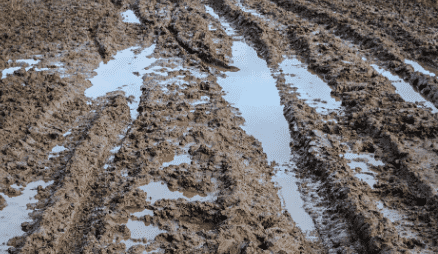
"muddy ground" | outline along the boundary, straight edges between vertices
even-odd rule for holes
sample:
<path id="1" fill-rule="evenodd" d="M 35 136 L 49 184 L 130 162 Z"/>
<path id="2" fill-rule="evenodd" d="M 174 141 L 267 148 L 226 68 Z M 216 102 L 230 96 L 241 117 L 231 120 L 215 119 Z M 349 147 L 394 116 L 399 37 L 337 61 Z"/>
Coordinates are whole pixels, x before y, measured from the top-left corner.
<path id="1" fill-rule="evenodd" d="M 438 253 L 438 248 L 438 54 L 438 3 L 434 0 L 410 1 L 336 0 L 79 0 L 9 0 L 0 2 L 0 175 L 0 253 L 393 253 Z M 255 51 L 270 73 L 273 84 L 262 84 L 268 89 L 275 89 L 287 126 L 288 164 L 282 166 L 270 158 L 269 147 L 248 129 L 251 122 L 224 88 L 227 80 L 244 71 L 232 45 L 241 45 Z M 305 230 L 295 212 L 299 205 L 287 203 L 286 195 L 299 196 L 313 229 Z M 303 94 L 312 84 L 306 75 L 316 75 L 327 92 Z M 296 179 L 281 186 L 272 179 L 288 175 Z M 298 65 L 305 69 L 304 79 L 298 79 Z M 285 193 L 288 186 L 297 186 L 297 193 Z M 287 61 L 296 61 L 296 68 L 285 68 Z M 398 81 L 376 70 L 375 66 L 396 77 Z M 98 70 L 115 62 L 119 63 L 103 72 Z M 118 58 L 120 52 L 131 54 L 131 58 Z M 126 21 L 127 12 L 138 22 Z M 137 60 L 149 61 L 146 65 L 137 64 Z M 112 75 L 125 67 L 125 73 Z M 264 105 L 261 99 L 254 104 Z"/>

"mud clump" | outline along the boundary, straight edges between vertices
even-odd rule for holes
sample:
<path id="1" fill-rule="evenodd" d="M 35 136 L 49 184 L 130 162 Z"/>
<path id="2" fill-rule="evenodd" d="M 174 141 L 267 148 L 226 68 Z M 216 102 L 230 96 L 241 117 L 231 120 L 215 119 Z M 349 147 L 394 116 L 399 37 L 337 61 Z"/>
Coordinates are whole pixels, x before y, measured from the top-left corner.
<path id="1" fill-rule="evenodd" d="M 0 136 L 0 214 L 15 205 L 11 200 L 36 192 L 25 205 L 30 217 L 18 222 L 16 235 L 1 240 L 0 252 L 17 253 L 187 253 L 437 253 L 438 189 L 437 128 L 438 82 L 437 1 L 384 2 L 374 1 L 254 0 L 188 1 L 157 0 L 35 1 L 20 0 L 0 2 Z M 274 80 L 287 126 L 289 163 L 280 165 L 268 160 L 267 147 L 247 131 L 249 121 L 229 98 L 224 84 L 235 74 L 259 76 L 241 68 L 235 45 L 252 47 L 268 66 L 269 78 Z M 278 184 L 271 179 L 279 176 L 279 166 L 294 179 L 315 231 L 310 236 L 299 225 L 290 204 L 286 208 Z M 101 73 L 98 68 L 115 62 L 140 81 L 136 86 L 123 78 L 110 92 L 110 71 Z M 403 96 L 396 81 L 378 71 L 375 65 L 409 84 L 410 94 L 418 93 L 421 101 Z M 131 10 L 140 23 L 123 22 L 122 13 Z M 40 179 L 51 183 L 29 190 L 24 187 Z M 91 86 L 102 89 L 96 97 L 86 97 Z M 317 84 L 306 79 L 307 75 L 319 79 Z M 119 52 L 132 53 L 129 58 Z M 253 82 L 264 82 L 264 76 Z"/>

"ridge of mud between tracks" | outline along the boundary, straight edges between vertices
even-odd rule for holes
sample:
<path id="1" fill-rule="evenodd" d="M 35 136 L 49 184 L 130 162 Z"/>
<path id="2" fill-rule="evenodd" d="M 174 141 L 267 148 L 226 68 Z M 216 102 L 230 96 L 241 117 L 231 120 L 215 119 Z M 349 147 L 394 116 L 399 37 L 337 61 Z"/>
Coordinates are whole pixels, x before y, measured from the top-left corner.
<path id="1" fill-rule="evenodd" d="M 45 248 L 44 252 L 50 252 L 51 249 L 56 248 L 58 252 L 66 253 L 77 250 L 83 243 L 79 241 L 82 239 L 82 213 L 88 209 L 87 206 L 93 205 L 93 185 L 96 185 L 94 178 L 105 158 L 109 156 L 110 145 L 116 142 L 119 133 L 127 126 L 129 119 L 129 109 L 123 96 L 119 95 L 109 99 L 108 104 L 103 107 L 101 111 L 96 114 L 79 145 L 74 150 L 67 164 L 53 184 L 45 190 L 46 199 L 39 202 L 44 202 L 50 206 L 42 210 L 33 212 L 32 216 L 34 220 L 34 224 L 29 226 L 27 236 L 22 239 L 19 238 L 15 240 L 16 247 L 20 249 L 19 252 L 33 253 Z"/>
<path id="2" fill-rule="evenodd" d="M 231 0 L 187 1 L 102 1 L 90 4 L 90 10 L 99 6 L 108 14 L 99 13 L 100 19 L 91 19 L 88 32 L 77 32 L 78 41 L 91 40 L 106 63 L 119 50 L 125 48 L 135 40 L 151 39 L 157 47 L 154 56 L 163 61 L 183 69 L 167 72 L 167 78 L 156 73 L 144 76 L 138 111 L 139 117 L 132 123 L 127 98 L 116 92 L 98 100 L 87 106 L 83 95 L 67 90 L 65 81 L 43 73 L 34 80 L 48 82 L 39 87 L 26 82 L 26 77 L 35 73 L 19 71 L 0 81 L 0 85 L 12 84 L 0 93 L 2 106 L 1 125 L 6 141 L 2 141 L 1 175 L 10 175 L 2 184 L 26 184 L 33 176 L 56 180 L 54 184 L 38 191 L 39 203 L 33 204 L 32 221 L 21 224 L 26 235 L 10 239 L 13 253 L 124 253 L 129 240 L 135 243 L 150 243 L 149 247 L 136 245 L 129 253 L 160 248 L 176 253 L 262 253 L 267 251 L 321 253 L 324 247 L 336 252 L 383 253 L 403 252 L 417 247 L 436 252 L 438 210 L 436 169 L 438 164 L 437 114 L 401 99 L 390 82 L 359 57 L 334 34 L 351 39 L 377 58 L 387 67 L 404 78 L 436 104 L 438 100 L 437 80 L 414 71 L 402 61 L 409 54 L 436 67 L 437 62 L 425 54 L 436 55 L 436 51 L 409 26 L 391 34 L 397 45 L 381 33 L 352 14 L 346 18 L 317 7 L 310 1 L 243 1 L 286 28 L 282 31 L 265 20 L 242 11 Z M 308 241 L 288 213 L 282 212 L 280 199 L 271 177 L 274 173 L 259 142 L 240 128 L 245 119 L 225 99 L 217 78 L 225 76 L 217 70 L 234 70 L 229 61 L 232 39 L 222 28 L 210 32 L 207 22 L 215 22 L 204 10 L 203 3 L 208 3 L 218 13 L 224 16 L 273 69 L 285 58 L 295 54 L 330 85 L 333 94 L 342 100 L 342 111 L 322 116 L 292 93 L 281 75 L 277 75 L 277 84 L 293 141 L 291 147 L 297 156 L 299 177 L 318 180 L 323 183 L 316 194 L 324 199 L 333 213 L 346 221 L 351 238 L 322 247 L 320 243 Z M 376 167 L 378 183 L 372 187 L 357 179 L 345 159 L 340 157 L 353 142 L 356 152 L 371 152 L 384 160 L 385 166 Z M 152 203 L 153 191 L 142 191 L 142 187 L 161 181 L 169 190 L 187 193 L 207 199 L 211 194 L 216 199 L 203 202 L 184 199 L 162 199 Z M 408 214 L 407 219 L 416 223 L 411 229 L 420 236 L 418 240 L 402 235 L 406 228 L 393 222 L 375 206 L 382 200 Z M 125 225 L 128 221 L 141 222 L 146 226 L 164 231 L 152 239 L 130 239 L 134 233 Z M 143 24 L 125 25 L 115 8 L 132 8 Z M 48 148 L 62 141 L 71 142 L 69 151 L 56 158 L 47 160 Z M 25 52 L 27 47 L 2 50 L 0 68 L 8 66 L 5 59 Z M 178 165 L 162 166 L 164 161 L 181 155 L 187 155 L 191 162 Z M 78 121 L 81 125 L 73 131 L 75 137 L 66 141 L 60 137 L 62 131 L 75 126 Z M 9 46 L 23 38 L 6 31 L 3 36 Z M 154 215 L 134 216 L 133 212 L 148 210 Z M 59 48 L 51 44 L 37 47 L 49 51 Z M 44 98 L 42 103 L 34 96 L 29 95 L 30 89 Z M 415 41 L 403 43 L 400 36 L 407 36 Z M 39 167 L 33 167 L 35 160 L 45 160 Z M 191 105 L 205 96 L 208 102 Z M 15 195 L 13 187 L 1 192 Z M 415 44 L 419 44 L 421 52 L 412 52 Z M 20 93 L 27 93 L 23 101 L 16 98 Z M 196 68 L 205 78 L 191 73 Z M 28 115 L 23 114 L 26 105 L 31 109 Z M 110 148 L 120 146 L 114 155 Z M 335 33 L 327 30 L 334 27 L 339 30 Z M 78 46 L 68 38 L 68 45 Z M 329 241 L 337 236 L 323 236 Z M 33 160 L 27 157 L 30 152 L 35 156 Z M 172 79 L 179 79 L 180 84 L 173 83 Z"/>
<path id="3" fill-rule="evenodd" d="M 413 54 L 413 49 L 405 47 L 402 45 L 397 45 L 383 34 L 357 20 L 347 17 L 343 17 L 339 14 L 332 13 L 325 10 L 314 7 L 310 4 L 279 0 L 273 0 L 278 6 L 297 14 L 303 18 L 307 18 L 311 21 L 323 25 L 327 25 L 331 28 L 336 28 L 336 33 L 345 39 L 351 39 L 355 44 L 359 44 L 371 54 L 382 62 L 387 67 L 392 71 L 400 75 L 432 102 L 438 106 L 438 79 L 414 71 L 411 67 L 404 63 L 404 58 L 409 56 L 409 52 L 416 60 L 425 61 L 436 69 L 438 68 L 438 64 L 437 60 L 438 50 L 428 47 L 418 48 L 417 42 L 410 42 L 415 44 L 415 52 L 419 51 L 425 53 Z M 405 38 L 401 36 L 405 40 L 411 37 Z M 430 55 L 430 57 L 425 56 Z"/>

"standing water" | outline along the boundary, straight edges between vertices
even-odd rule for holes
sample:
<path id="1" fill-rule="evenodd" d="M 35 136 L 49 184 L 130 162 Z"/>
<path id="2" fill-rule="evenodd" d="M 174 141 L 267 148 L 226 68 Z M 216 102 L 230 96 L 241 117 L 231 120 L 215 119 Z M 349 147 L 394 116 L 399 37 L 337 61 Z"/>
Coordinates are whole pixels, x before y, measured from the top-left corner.
<path id="1" fill-rule="evenodd" d="M 21 224 L 27 221 L 32 221 L 28 214 L 33 211 L 27 209 L 27 204 L 31 202 L 38 202 L 33 197 L 38 194 L 36 188 L 40 185 L 45 188 L 47 186 L 53 183 L 53 181 L 45 182 L 41 180 L 30 183 L 22 190 L 22 194 L 19 196 L 10 198 L 5 195 L 1 195 L 6 199 L 7 205 L 4 209 L 0 211 L 0 228 L 8 230 L 1 230 L 0 235 L 0 253 L 7 253 L 7 251 L 10 246 L 7 245 L 8 240 L 14 237 L 23 235 L 25 232 L 21 229 Z M 13 185 L 10 187 L 19 187 L 14 185 Z"/>
<path id="2" fill-rule="evenodd" d="M 241 127 L 249 134 L 252 135 L 262 143 L 263 149 L 267 156 L 269 161 L 274 161 L 279 164 L 279 173 L 273 178 L 281 187 L 280 195 L 283 200 L 283 205 L 290 214 L 299 227 L 305 232 L 309 233 L 315 229 L 312 219 L 305 211 L 303 207 L 303 203 L 293 176 L 284 174 L 284 170 L 289 167 L 283 165 L 288 164 L 291 157 L 289 144 L 290 138 L 288 124 L 283 115 L 283 108 L 280 104 L 280 99 L 276 86 L 276 80 L 271 76 L 271 71 L 264 60 L 258 57 L 255 50 L 243 42 L 239 41 L 235 41 L 232 46 L 233 64 L 241 70 L 237 72 L 228 72 L 226 78 L 218 78 L 218 82 L 228 94 L 224 98 L 240 110 L 245 121 L 245 125 Z M 219 17 L 223 27 L 227 28 L 227 33 L 236 38 L 236 33 L 226 21 Z M 211 8 L 206 7 L 207 11 L 214 17 L 218 18 Z"/>
<path id="3" fill-rule="evenodd" d="M 143 50 L 139 55 L 135 55 L 133 51 L 134 47 L 126 49 L 118 53 L 114 56 L 115 60 L 111 60 L 105 65 L 102 61 L 96 71 L 98 75 L 90 79 L 93 86 L 89 88 L 85 91 L 85 96 L 95 99 L 102 96 L 106 95 L 106 93 L 118 90 L 121 90 L 125 92 L 125 97 L 134 96 L 134 101 L 130 105 L 131 117 L 134 121 L 138 115 L 137 109 L 142 92 L 140 88 L 143 83 L 141 76 L 147 72 L 143 69 L 153 63 L 157 59 L 147 57 L 154 52 L 155 47 L 154 45 Z M 134 72 L 138 72 L 137 76 Z"/>
<path id="4" fill-rule="evenodd" d="M 424 103 L 426 107 L 428 107 L 432 109 L 432 113 L 434 113 L 438 112 L 437 107 L 436 109 L 435 105 L 428 101 L 424 98 L 417 92 L 416 92 L 410 84 L 406 82 L 402 79 L 397 76 L 394 75 L 390 72 L 377 65 L 373 64 L 370 65 L 379 73 L 389 79 L 396 88 L 396 92 L 406 101 L 415 103 L 416 102 L 422 102 Z"/>

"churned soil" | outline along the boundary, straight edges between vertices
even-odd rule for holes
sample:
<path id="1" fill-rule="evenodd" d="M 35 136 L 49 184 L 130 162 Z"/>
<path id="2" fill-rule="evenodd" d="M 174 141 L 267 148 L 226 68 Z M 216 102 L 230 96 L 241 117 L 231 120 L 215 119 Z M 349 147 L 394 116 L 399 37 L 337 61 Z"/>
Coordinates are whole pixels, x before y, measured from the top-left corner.
<path id="1" fill-rule="evenodd" d="M 34 202 L 26 204 L 29 218 L 18 222 L 22 233 L 0 243 L 0 252 L 13 253 L 202 253 L 438 253 L 438 116 L 435 108 L 424 107 L 424 103 L 402 99 L 394 82 L 374 69 L 372 65 L 377 65 L 397 76 L 426 101 L 438 107 L 438 2 L 434 0 L 401 1 L 353 0 L 98 0 L 7 0 L 0 3 L 0 101 L 0 218 L 10 198 L 22 195 L 20 187 L 39 180 L 54 181 L 45 187 L 38 186 Z M 271 179 L 278 171 L 274 162 L 269 161 L 262 143 L 243 129 L 245 120 L 232 102 L 225 99 L 226 93 L 219 83 L 230 73 L 239 72 L 233 61 L 233 42 L 244 42 L 255 50 L 271 70 L 290 133 L 291 174 L 297 176 L 298 190 L 317 229 L 311 237 L 299 227 L 291 212 L 284 208 L 278 185 Z M 117 53 L 131 47 L 135 55 L 153 47 L 153 53 L 146 58 L 156 60 L 153 65 L 134 72 L 142 81 L 137 100 L 119 88 L 95 99 L 86 96 L 99 67 L 116 60 Z M 305 79 L 292 84 L 287 79 L 296 75 L 281 67 L 286 59 L 297 59 L 332 90 L 328 96 L 340 102 L 341 107 L 321 113 L 297 92 L 297 87 L 311 86 Z M 125 22 L 121 14 L 130 10 L 140 22 Z M 357 176 L 364 174 L 375 179 L 371 184 Z M 378 165 L 363 159 L 363 154 L 380 161 Z M 161 187 L 172 192 L 172 199 L 158 191 Z M 420 71 L 405 60 L 414 61 L 427 71 Z M 0 226 L 0 234 L 9 230 Z M 230 35 L 230 29 L 236 30 L 237 35 Z"/>

